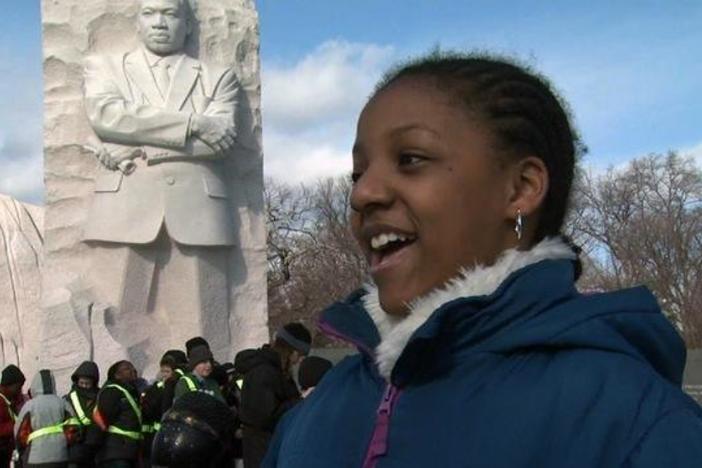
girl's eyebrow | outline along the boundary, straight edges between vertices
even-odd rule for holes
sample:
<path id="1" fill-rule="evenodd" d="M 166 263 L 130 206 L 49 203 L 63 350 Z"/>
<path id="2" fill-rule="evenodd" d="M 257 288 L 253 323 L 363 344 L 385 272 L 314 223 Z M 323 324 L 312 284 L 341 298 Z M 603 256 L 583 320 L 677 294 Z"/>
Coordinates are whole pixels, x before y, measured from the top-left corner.
<path id="1" fill-rule="evenodd" d="M 391 137 L 395 137 L 401 134 L 413 131 L 422 131 L 430 133 L 435 137 L 439 137 L 440 136 L 438 132 L 430 127 L 420 123 L 411 123 L 394 128 L 388 132 Z M 352 148 L 352 155 L 362 154 L 364 151 L 363 145 L 359 142 L 355 142 Z"/>
<path id="2" fill-rule="evenodd" d="M 423 124 L 419 123 L 412 123 L 404 125 L 395 128 L 390 131 L 390 134 L 394 136 L 400 134 L 412 131 L 417 130 L 428 132 L 433 134 L 433 135 L 438 137 L 439 135 L 437 131 Z"/>

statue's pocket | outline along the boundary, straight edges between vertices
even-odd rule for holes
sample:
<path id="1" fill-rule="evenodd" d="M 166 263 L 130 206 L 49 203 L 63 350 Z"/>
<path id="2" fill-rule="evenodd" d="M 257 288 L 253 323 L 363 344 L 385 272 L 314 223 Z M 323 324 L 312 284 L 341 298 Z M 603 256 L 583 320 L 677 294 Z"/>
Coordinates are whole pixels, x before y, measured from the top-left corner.
<path id="1" fill-rule="evenodd" d="M 94 192 L 98 193 L 113 192 L 118 192 L 121 186 L 122 180 L 124 176 L 121 171 L 115 171 L 108 174 L 101 175 L 96 179 L 95 184 Z"/>
<path id="2" fill-rule="evenodd" d="M 226 185 L 220 178 L 213 176 L 204 176 L 203 180 L 205 188 L 205 191 L 209 197 L 214 198 L 218 198 L 227 199 L 228 197 L 227 189 Z"/>

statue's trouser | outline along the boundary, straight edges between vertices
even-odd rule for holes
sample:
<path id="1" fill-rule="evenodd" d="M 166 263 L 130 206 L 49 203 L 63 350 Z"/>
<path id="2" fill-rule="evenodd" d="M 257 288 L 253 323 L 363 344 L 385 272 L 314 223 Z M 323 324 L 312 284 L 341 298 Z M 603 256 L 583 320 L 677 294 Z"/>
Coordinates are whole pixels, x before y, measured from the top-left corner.
<path id="1" fill-rule="evenodd" d="M 186 339 L 199 335 L 207 337 L 214 352 L 227 346 L 229 339 L 229 289 L 228 274 L 230 247 L 187 246 L 174 242 L 163 228 L 153 243 L 142 245 L 130 245 L 100 242 L 91 242 L 93 259 L 90 279 L 98 296 L 98 301 L 114 307 L 114 320 L 108 321 L 107 326 L 114 339 L 125 347 L 135 364 L 149 361 L 149 371 L 155 371 L 162 352 L 172 348 L 183 349 Z"/>

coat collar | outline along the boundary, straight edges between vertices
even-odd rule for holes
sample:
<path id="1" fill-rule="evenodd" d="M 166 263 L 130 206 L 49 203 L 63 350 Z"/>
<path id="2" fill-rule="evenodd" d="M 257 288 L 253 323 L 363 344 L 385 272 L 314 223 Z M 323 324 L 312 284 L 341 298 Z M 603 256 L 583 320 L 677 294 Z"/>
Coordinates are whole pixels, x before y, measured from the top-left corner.
<path id="1" fill-rule="evenodd" d="M 491 295 L 513 273 L 527 266 L 546 260 L 566 259 L 574 260 L 577 254 L 559 238 L 548 238 L 527 251 L 512 249 L 505 251 L 492 266 L 477 265 L 472 268 L 465 268 L 453 279 L 443 286 L 413 301 L 409 307 L 409 315 L 397 318 L 384 312 L 380 304 L 377 287 L 371 285 L 367 287 L 368 293 L 363 299 L 364 307 L 375 323 L 381 337 L 381 342 L 376 349 L 376 362 L 381 373 L 387 380 L 411 337 L 420 326 L 424 324 L 433 313 L 443 305 L 460 298 L 467 298 Z"/>
<path id="2" fill-rule="evenodd" d="M 374 357 L 380 375 L 388 381 L 411 341 L 420 337 L 426 342 L 440 333 L 442 321 L 455 310 L 457 303 L 486 301 L 518 271 L 546 260 L 566 260 L 566 266 L 559 268 L 556 274 L 562 276 L 563 285 L 559 288 L 571 292 L 573 283 L 571 262 L 576 259 L 576 255 L 570 247 L 559 238 L 548 238 L 527 251 L 512 249 L 504 252 L 492 266 L 477 265 L 463 270 L 445 285 L 410 303 L 408 316 L 398 317 L 387 315 L 380 305 L 378 292 L 374 285 L 368 285 L 365 291 L 355 293 L 344 301 L 333 306 L 323 313 L 320 323 L 321 331 L 352 343 L 368 355 Z M 472 337 L 477 340 L 480 333 L 487 334 L 504 325 L 490 317 L 476 317 L 476 319 L 492 320 L 489 325 L 470 324 Z M 457 320 L 472 320 L 461 311 Z M 501 320 L 516 320 L 519 318 L 509 316 Z M 538 302 L 541 296 L 531 299 Z"/>

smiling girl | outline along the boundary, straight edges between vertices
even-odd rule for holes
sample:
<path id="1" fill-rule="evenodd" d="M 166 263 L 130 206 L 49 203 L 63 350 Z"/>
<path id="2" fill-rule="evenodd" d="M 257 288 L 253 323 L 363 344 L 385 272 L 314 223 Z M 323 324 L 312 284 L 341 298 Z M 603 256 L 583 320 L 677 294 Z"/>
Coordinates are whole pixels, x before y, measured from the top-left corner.
<path id="1" fill-rule="evenodd" d="M 324 311 L 319 327 L 329 335 L 351 342 L 361 351 L 329 372 L 310 397 L 280 424 L 264 466 L 287 467 L 559 467 L 702 467 L 702 410 L 679 389 L 685 356 L 683 342 L 662 314 L 655 299 L 645 287 L 594 295 L 581 295 L 574 286 L 581 268 L 576 252 L 560 235 L 568 205 L 579 143 L 562 104 L 544 79 L 507 61 L 485 56 L 433 55 L 411 63 L 387 75 L 360 114 L 353 154 L 352 226 L 356 238 L 367 257 L 373 285 Z"/>

